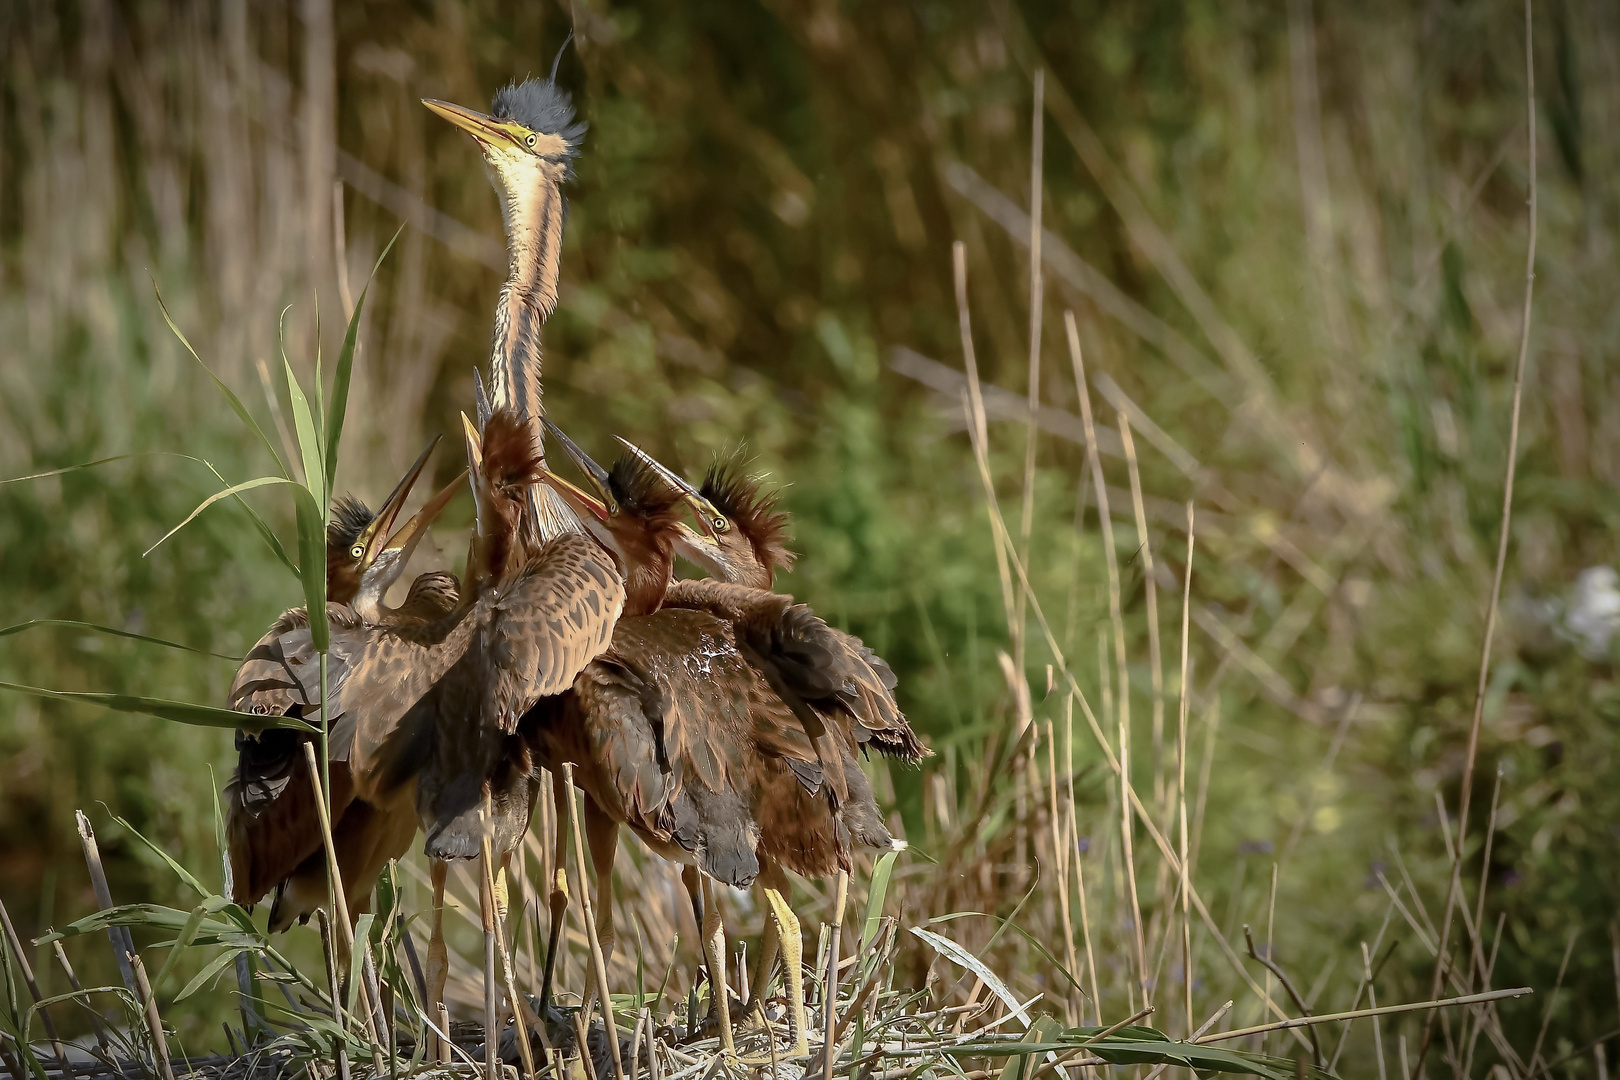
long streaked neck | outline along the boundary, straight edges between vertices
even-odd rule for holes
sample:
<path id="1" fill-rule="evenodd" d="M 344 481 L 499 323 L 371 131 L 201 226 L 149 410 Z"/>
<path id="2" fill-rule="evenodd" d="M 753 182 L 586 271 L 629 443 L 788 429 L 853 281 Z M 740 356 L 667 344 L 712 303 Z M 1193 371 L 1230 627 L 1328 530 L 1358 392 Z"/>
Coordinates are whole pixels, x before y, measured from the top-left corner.
<path id="1" fill-rule="evenodd" d="M 500 292 L 496 313 L 491 362 L 492 379 L 491 394 L 493 408 L 511 407 L 537 425 L 543 414 L 541 329 L 556 305 L 565 208 L 560 182 L 546 175 L 536 164 L 514 183 L 499 175 L 493 179 L 500 195 L 509 253 L 509 275 Z M 582 527 L 573 511 L 547 486 L 531 487 L 524 519 L 525 538 L 539 545 L 567 531 L 580 531 Z"/>

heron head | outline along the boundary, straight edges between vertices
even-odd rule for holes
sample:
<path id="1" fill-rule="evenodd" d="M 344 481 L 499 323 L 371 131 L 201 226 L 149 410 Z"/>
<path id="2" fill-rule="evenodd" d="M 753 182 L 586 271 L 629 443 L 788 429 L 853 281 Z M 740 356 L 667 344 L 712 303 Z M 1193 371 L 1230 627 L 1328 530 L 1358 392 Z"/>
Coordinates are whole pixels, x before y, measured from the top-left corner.
<path id="1" fill-rule="evenodd" d="M 384 595 L 405 570 L 415 549 L 434 521 L 459 491 L 467 474 L 465 469 L 426 502 L 412 518 L 389 538 L 361 576 L 359 590 L 353 602 L 355 609 L 365 618 L 374 620 L 380 615 Z"/>
<path id="2" fill-rule="evenodd" d="M 608 470 L 601 467 L 549 420 L 546 427 L 585 476 L 592 492 L 588 492 L 549 472 L 545 480 L 580 514 L 588 529 L 619 558 L 626 574 L 627 592 L 626 610 L 631 612 L 656 610 L 670 581 L 684 498 L 697 492 L 682 480 L 648 464 L 642 455 L 625 453 Z"/>
<path id="3" fill-rule="evenodd" d="M 436 99 L 423 99 L 424 106 L 473 136 L 497 182 L 497 186 L 507 191 L 519 190 L 543 177 L 559 184 L 569 178 L 572 158 L 576 156 L 587 125 L 577 120 L 569 93 L 556 85 L 553 79 L 530 78 L 522 82 L 513 81 L 496 92 L 488 114 Z"/>
<path id="4" fill-rule="evenodd" d="M 385 554 L 391 546 L 390 533 L 415 483 L 419 478 L 437 442 L 437 436 L 419 456 L 377 513 L 373 514 L 363 503 L 349 495 L 335 501 L 327 532 L 326 567 L 328 600 L 340 603 L 353 603 L 360 591 L 399 560 Z M 395 578 L 403 568 L 403 563 L 392 571 Z"/>
<path id="5" fill-rule="evenodd" d="M 735 454 L 712 464 L 698 490 L 701 500 L 691 503 L 700 530 L 687 529 L 677 543 L 678 553 L 704 567 L 711 574 L 728 582 L 766 589 L 772 588 L 776 571 L 790 569 L 796 556 L 788 547 L 790 515 L 778 509 L 780 494 L 763 489 L 762 477 L 749 473 L 741 456 Z"/>

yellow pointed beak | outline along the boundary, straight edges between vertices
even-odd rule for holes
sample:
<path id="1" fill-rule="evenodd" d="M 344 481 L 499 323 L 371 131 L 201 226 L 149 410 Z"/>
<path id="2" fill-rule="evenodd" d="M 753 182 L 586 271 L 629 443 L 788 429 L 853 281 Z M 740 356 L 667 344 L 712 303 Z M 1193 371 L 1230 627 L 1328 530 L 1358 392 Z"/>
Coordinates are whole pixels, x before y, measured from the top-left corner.
<path id="1" fill-rule="evenodd" d="M 400 549 L 400 562 L 408 561 L 415 547 L 428 530 L 428 528 L 460 490 L 460 486 L 467 476 L 467 471 L 463 470 L 458 476 L 438 492 L 401 528 L 390 538 L 383 550 Z"/>
<path id="2" fill-rule="evenodd" d="M 509 122 L 438 99 L 425 98 L 421 101 L 429 110 L 470 134 L 482 144 L 503 143 L 521 145 L 524 136 Z"/>
<path id="3" fill-rule="evenodd" d="M 603 519 L 618 511 L 617 503 L 611 489 L 608 473 L 547 417 L 544 421 L 546 432 L 560 443 L 567 454 L 581 470 L 595 490 L 604 512 L 590 511 Z M 559 488 L 559 493 L 567 497 L 567 493 Z M 573 485 L 566 485 L 573 490 L 579 492 Z"/>
<path id="4" fill-rule="evenodd" d="M 440 438 L 436 436 L 421 453 L 405 476 L 396 486 L 379 512 L 356 540 L 363 548 L 362 565 L 369 565 L 386 546 L 384 542 L 403 508 L 414 485 L 420 477 Z"/>
<path id="5" fill-rule="evenodd" d="M 602 522 L 607 522 L 609 515 L 608 508 L 602 500 L 586 492 L 548 469 L 542 468 L 541 481 L 555 491 L 578 512 L 587 514 Z"/>
<path id="6" fill-rule="evenodd" d="M 620 436 L 613 436 L 623 447 L 657 473 L 677 492 L 692 511 L 703 532 L 712 538 L 730 527 L 730 521 L 692 484 L 633 443 Z M 683 525 L 687 532 L 692 532 Z"/>

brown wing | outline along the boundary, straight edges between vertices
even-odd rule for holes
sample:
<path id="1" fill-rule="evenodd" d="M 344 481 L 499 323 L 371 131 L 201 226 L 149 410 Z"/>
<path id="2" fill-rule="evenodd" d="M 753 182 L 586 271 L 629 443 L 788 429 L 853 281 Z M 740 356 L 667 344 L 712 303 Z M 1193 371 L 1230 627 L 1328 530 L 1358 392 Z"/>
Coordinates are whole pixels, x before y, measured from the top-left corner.
<path id="1" fill-rule="evenodd" d="M 497 844 L 522 836 L 534 794 L 524 741 L 515 737 L 520 719 L 542 698 L 567 691 L 583 668 L 606 650 L 624 603 L 624 588 L 609 554 L 585 534 L 566 533 L 547 543 L 511 580 L 479 599 L 464 624 L 470 624 L 467 647 L 426 698 L 399 721 L 400 743 L 419 753 L 400 756 L 386 768 L 395 781 L 419 767 L 418 806 L 432 857 L 457 858 L 478 853 L 487 823 L 482 818 L 485 797 L 491 798 Z M 363 717 L 356 745 L 364 745 L 368 722 Z"/>
<path id="2" fill-rule="evenodd" d="M 742 887 L 759 872 L 755 814 L 763 755 L 754 735 L 757 728 L 793 724 L 792 717 L 737 650 L 729 624 L 703 611 L 667 610 L 619 621 L 610 650 L 584 670 L 574 684 L 573 708 L 564 710 L 558 726 L 578 725 L 578 734 L 560 731 L 554 745 L 580 767 L 580 781 L 610 816 L 677 843 L 697 856 L 700 867 L 714 878 Z M 785 749 L 813 767 L 814 754 L 807 742 L 788 742 Z"/>
<path id="3" fill-rule="evenodd" d="M 802 699 L 831 725 L 860 746 L 870 746 L 887 755 L 913 762 L 931 753 L 916 736 L 892 696 L 896 681 L 891 668 L 857 637 L 829 626 L 806 605 L 794 603 L 791 596 L 710 580 L 674 582 L 665 600 L 665 606 L 707 610 L 733 621 L 741 641 L 754 650 L 768 667 L 773 684 L 789 699 Z"/>
<path id="4" fill-rule="evenodd" d="M 321 842 L 303 748 L 312 736 L 288 730 L 270 729 L 256 735 L 241 731 L 236 734 L 237 766 L 224 792 L 231 898 L 245 905 L 253 904 L 296 868 Z M 314 716 L 319 702 L 319 666 L 304 608 L 285 612 L 243 660 L 227 698 L 230 708 L 260 715 Z M 345 764 L 352 725 L 335 726 L 330 744 L 335 763 L 332 769 L 333 805 L 340 814 L 353 798 Z M 332 604 L 329 610 L 338 619 L 353 618 L 348 609 Z"/>
<path id="5" fill-rule="evenodd" d="M 581 533 L 566 533 L 549 542 L 507 586 L 497 591 L 491 615 L 488 645 L 491 660 L 511 677 L 506 691 L 515 699 L 504 707 L 498 719 L 505 732 L 514 732 L 519 718 L 541 697 L 558 694 L 568 689 L 585 666 L 608 649 L 625 601 L 624 585 L 610 556 L 595 541 Z"/>

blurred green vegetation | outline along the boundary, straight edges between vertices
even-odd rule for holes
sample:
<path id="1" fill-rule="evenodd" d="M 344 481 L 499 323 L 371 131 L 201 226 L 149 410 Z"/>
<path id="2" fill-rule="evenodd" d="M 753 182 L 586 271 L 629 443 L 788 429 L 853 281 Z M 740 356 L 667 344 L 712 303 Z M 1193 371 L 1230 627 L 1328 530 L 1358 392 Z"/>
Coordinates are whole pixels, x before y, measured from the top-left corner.
<path id="1" fill-rule="evenodd" d="M 591 126 L 571 195 L 561 306 L 546 329 L 548 412 L 590 449 L 622 432 L 690 472 L 739 443 L 782 485 L 804 558 L 784 586 L 875 646 L 899 672 L 902 705 L 941 757 L 892 778 L 895 806 L 918 844 L 944 827 L 937 790 L 973 814 L 972 786 L 1017 717 L 997 653 L 1011 648 L 984 503 L 956 400 L 896 371 L 897 346 L 961 370 L 949 244 L 966 241 L 980 372 L 1018 400 L 990 430 L 1000 502 L 1015 531 L 1023 474 L 1027 336 L 1031 72 L 1048 70 L 1043 207 L 1049 238 L 1040 398 L 1059 415 L 1038 443 L 1029 577 L 1082 688 L 1100 709 L 1098 643 L 1109 622 L 1095 500 L 1071 426 L 1078 405 L 1061 312 L 1077 312 L 1100 425 L 1118 424 L 1096 381 L 1104 373 L 1197 462 L 1184 471 L 1138 428 L 1174 725 L 1184 500 L 1199 503 L 1191 777 L 1209 769 L 1197 877 L 1226 934 L 1266 922 L 1271 862 L 1280 860 L 1274 955 L 1332 1008 L 1346 1008 L 1392 884 L 1408 873 L 1437 921 L 1448 868 L 1435 797 L 1455 811 L 1496 544 L 1526 239 L 1523 10 L 1510 2 L 1343 5 L 1177 2 L 632 5 L 360 4 L 65 0 L 0 6 L 0 474 L 17 477 L 121 452 L 175 450 L 205 457 L 235 482 L 267 465 L 160 319 L 153 281 L 204 358 L 267 420 L 282 307 L 292 356 L 313 355 L 316 301 L 327 356 L 374 256 L 402 218 L 410 221 L 366 311 L 338 488 L 376 499 L 431 432 L 453 431 L 483 357 L 503 262 L 498 209 L 471 144 L 416 104 L 421 95 L 479 104 L 506 78 L 547 71 L 572 22 L 579 36 L 560 69 Z M 1556 0 L 1535 10 L 1541 209 L 1536 301 L 1510 558 L 1464 876 L 1472 905 L 1494 776 L 1504 778 L 1484 927 L 1504 926 L 1494 985 L 1539 989 L 1500 1011 L 1522 1055 L 1552 1008 L 1544 1059 L 1562 1058 L 1616 1025 L 1608 938 L 1620 889 L 1620 698 L 1612 651 L 1575 649 L 1564 627 L 1580 571 L 1620 560 L 1620 326 L 1612 296 L 1620 218 L 1620 17 L 1593 0 Z M 147 557 L 143 551 L 216 486 L 201 465 L 154 455 L 0 489 L 0 619 L 81 618 L 238 653 L 298 594 L 238 509 L 222 504 Z M 0 698 L 0 893 L 25 930 L 68 920 L 92 907 L 71 813 L 101 801 L 199 869 L 214 858 L 209 792 L 232 766 L 229 736 L 10 696 Z M 40 630 L 0 640 L 0 678 L 67 689 L 119 689 L 219 702 L 231 665 L 66 631 Z M 1126 585 L 1139 791 L 1153 786 L 1145 602 L 1123 460 L 1104 456 Z M 110 829 L 102 840 L 119 900 L 176 898 L 168 873 Z M 1100 754 L 1082 725 L 1075 737 L 1081 832 L 1106 849 L 1108 798 Z M 1425 996 L 1433 963 L 1398 917 L 1380 1002 Z M 1061 718 L 1062 690 L 1046 695 L 1049 652 L 1032 622 L 1026 660 L 1037 720 Z M 1029 871 L 998 865 L 981 892 L 1006 915 Z M 220 1006 L 168 1017 L 206 1043 Z M 1201 944 L 1212 1010 L 1231 973 Z M 1561 996 L 1548 998 L 1570 932 L 1579 931 Z M 1080 257 L 1137 312 L 1070 271 Z M 269 496 L 255 501 L 290 536 L 290 514 Z M 1370 1070 L 1364 1029 L 1346 1061 Z"/>

